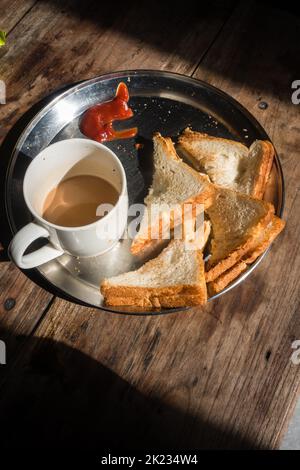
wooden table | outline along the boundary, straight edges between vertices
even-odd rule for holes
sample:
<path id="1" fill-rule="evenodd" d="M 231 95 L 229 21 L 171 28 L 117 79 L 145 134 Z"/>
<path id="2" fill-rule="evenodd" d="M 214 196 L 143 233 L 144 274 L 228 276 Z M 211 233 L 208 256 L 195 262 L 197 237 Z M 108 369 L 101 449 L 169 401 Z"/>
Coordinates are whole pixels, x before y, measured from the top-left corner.
<path id="1" fill-rule="evenodd" d="M 282 162 L 286 185 L 285 217 L 288 226 L 258 268 L 242 285 L 205 307 L 165 316 L 145 317 L 112 314 L 72 304 L 38 287 L 6 259 L 5 245 L 1 253 L 0 274 L 0 338 L 7 344 L 7 365 L 0 367 L 0 413 L 3 445 L 66 446 L 111 446 L 189 448 L 277 448 L 295 404 L 300 382 L 300 367 L 291 362 L 292 342 L 300 337 L 299 294 L 300 137 L 299 126 L 300 107 L 291 103 L 291 81 L 300 79 L 299 60 L 300 18 L 284 10 L 270 9 L 270 3 L 209 1 L 207 8 L 197 9 L 196 4 L 174 11 L 153 0 L 146 10 L 139 3 L 123 2 L 118 9 L 94 0 L 70 1 L 0 0 L 0 28 L 8 32 L 7 46 L 0 49 L 0 77 L 7 85 L 7 104 L 0 106 L 1 140 L 25 111 L 38 100 L 65 84 L 122 69 L 147 68 L 180 72 L 206 81 L 220 88 L 241 102 L 263 125 L 274 142 Z M 5 231 L 5 222 L 2 216 L 0 235 Z M 268 103 L 264 110 L 258 105 L 263 101 Z"/>

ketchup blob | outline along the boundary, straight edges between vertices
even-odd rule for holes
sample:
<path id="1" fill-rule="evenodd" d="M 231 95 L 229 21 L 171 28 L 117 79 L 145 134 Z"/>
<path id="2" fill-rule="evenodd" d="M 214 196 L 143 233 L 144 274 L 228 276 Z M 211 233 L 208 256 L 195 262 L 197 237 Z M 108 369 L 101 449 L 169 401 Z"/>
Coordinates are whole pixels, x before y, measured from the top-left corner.
<path id="1" fill-rule="evenodd" d="M 133 116 L 133 110 L 128 106 L 129 96 L 128 88 L 125 83 L 121 82 L 118 86 L 115 97 L 111 100 L 91 107 L 84 114 L 80 124 L 80 130 L 86 137 L 99 142 L 110 141 L 116 139 L 120 139 L 134 137 L 137 132 L 137 127 L 118 131 L 113 128 L 113 122 L 116 120 L 125 120 Z"/>

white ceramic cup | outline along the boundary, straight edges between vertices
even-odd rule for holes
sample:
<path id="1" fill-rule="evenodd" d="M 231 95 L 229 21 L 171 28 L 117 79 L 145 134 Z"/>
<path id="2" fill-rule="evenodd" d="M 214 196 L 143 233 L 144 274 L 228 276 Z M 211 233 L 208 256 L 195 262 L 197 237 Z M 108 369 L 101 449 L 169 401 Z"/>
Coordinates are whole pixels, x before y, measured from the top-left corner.
<path id="1" fill-rule="evenodd" d="M 34 222 L 30 223 L 21 229 L 14 237 L 9 248 L 10 255 L 15 263 L 22 269 L 29 269 L 45 263 L 65 253 L 80 257 L 87 257 L 102 254 L 111 249 L 122 236 L 126 227 L 128 210 L 128 200 L 126 178 L 124 168 L 115 154 L 105 146 L 92 140 L 76 138 L 62 141 L 50 145 L 34 158 L 26 171 L 23 184 L 23 193 L 26 204 L 34 218 Z M 88 225 L 76 227 L 69 227 L 59 226 L 49 222 L 42 217 L 43 205 L 47 195 L 54 188 L 64 179 L 79 175 L 88 175 L 99 176 L 112 184 L 119 193 L 119 198 L 115 206 L 103 217 L 95 222 Z M 28 254 L 24 254 L 28 247 L 38 238 L 49 238 L 48 244 Z"/>

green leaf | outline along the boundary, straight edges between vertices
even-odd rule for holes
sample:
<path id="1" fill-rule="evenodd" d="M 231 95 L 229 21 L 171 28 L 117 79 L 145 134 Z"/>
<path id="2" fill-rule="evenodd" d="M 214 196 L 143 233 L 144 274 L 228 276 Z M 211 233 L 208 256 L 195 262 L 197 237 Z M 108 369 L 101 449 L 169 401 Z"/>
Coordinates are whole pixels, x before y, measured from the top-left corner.
<path id="1" fill-rule="evenodd" d="M 1 46 L 5 45 L 6 41 L 6 32 L 0 30 L 0 46 Z"/>

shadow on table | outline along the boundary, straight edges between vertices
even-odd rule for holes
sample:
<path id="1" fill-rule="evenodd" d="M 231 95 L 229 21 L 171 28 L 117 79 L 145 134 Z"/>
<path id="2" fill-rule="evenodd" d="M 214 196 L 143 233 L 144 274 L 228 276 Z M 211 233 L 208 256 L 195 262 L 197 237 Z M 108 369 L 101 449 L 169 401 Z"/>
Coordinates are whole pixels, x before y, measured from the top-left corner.
<path id="1" fill-rule="evenodd" d="M 202 61 L 203 70 L 229 78 L 234 82 L 243 83 L 263 93 L 278 95 L 278 83 L 281 91 L 286 83 L 286 92 L 282 98 L 291 102 L 291 82 L 297 79 L 295 57 L 299 56 L 300 50 L 299 42 L 300 8 L 295 2 L 272 2 L 267 0 L 260 2 L 239 2 L 235 0 L 214 0 L 210 2 L 200 2 L 196 0 L 187 0 L 183 3 L 174 1 L 170 2 L 152 1 L 150 6 L 149 2 L 133 1 L 135 2 L 114 1 L 114 9 L 109 2 L 96 2 L 91 0 L 63 3 L 57 0 L 42 0 L 54 6 L 58 11 L 64 11 L 70 16 L 76 16 L 81 20 L 88 20 L 99 26 L 99 31 L 104 29 L 134 38 L 142 48 L 144 43 L 149 44 L 155 49 L 176 55 L 184 60 L 189 56 L 186 50 L 189 45 L 184 46 L 186 38 L 195 31 L 199 31 L 198 37 L 207 43 L 206 47 L 199 49 L 199 62 Z M 88 46 L 84 41 L 82 47 L 75 49 L 79 60 L 83 60 Z M 223 38 L 227 34 L 226 40 L 221 43 L 218 36 L 222 29 Z M 230 28 L 227 24 L 232 14 L 236 16 Z M 210 57 L 201 61 L 211 46 Z M 228 65 L 220 58 L 229 55 Z M 196 54 L 198 45 L 196 40 L 194 46 Z M 118 71 L 124 68 L 121 62 Z"/>
<path id="2" fill-rule="evenodd" d="M 17 337 L 18 341 L 23 342 L 17 363 L 10 363 L 10 352 L 8 347 L 6 365 L 0 365 L 0 408 L 1 424 L 0 429 L 1 449 L 23 447 L 37 449 L 43 447 L 47 448 L 106 449 L 175 449 L 247 449 L 255 447 L 254 443 L 240 437 L 231 430 L 222 429 L 187 412 L 166 404 L 152 393 L 146 396 L 111 370 L 84 354 L 62 343 L 42 338 L 32 338 Z M 0 339 L 6 333 L 0 330 Z M 193 386 L 187 393 L 193 394 Z"/>

